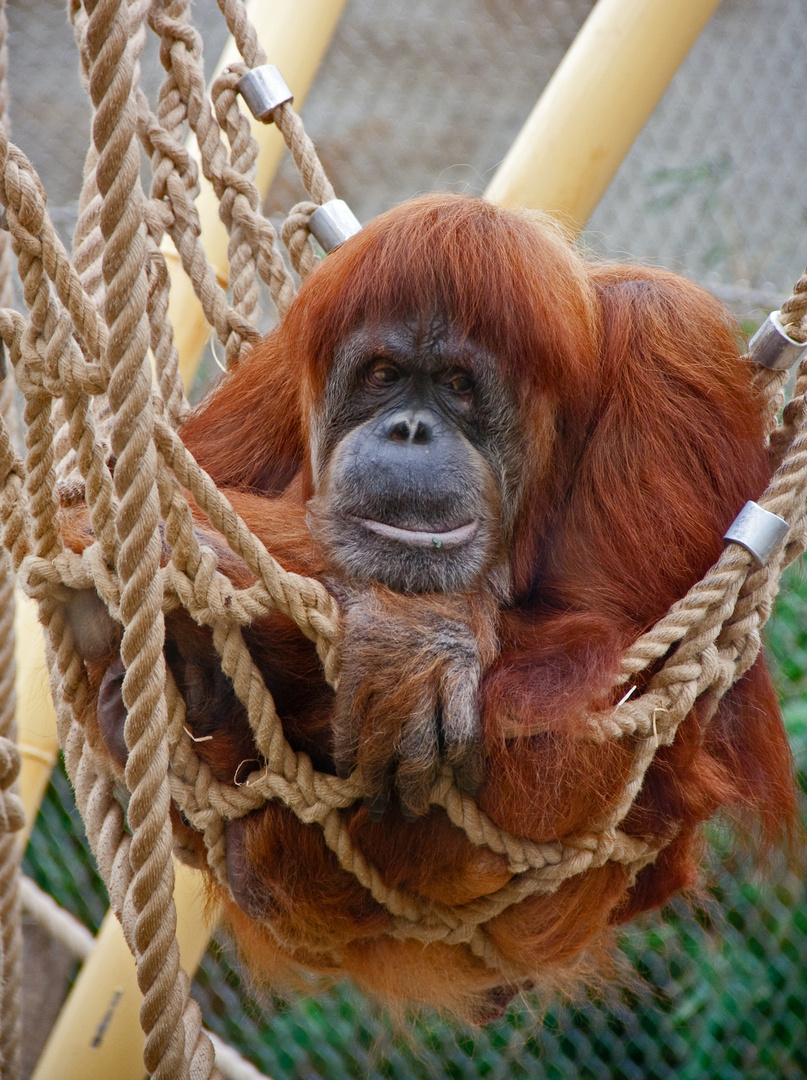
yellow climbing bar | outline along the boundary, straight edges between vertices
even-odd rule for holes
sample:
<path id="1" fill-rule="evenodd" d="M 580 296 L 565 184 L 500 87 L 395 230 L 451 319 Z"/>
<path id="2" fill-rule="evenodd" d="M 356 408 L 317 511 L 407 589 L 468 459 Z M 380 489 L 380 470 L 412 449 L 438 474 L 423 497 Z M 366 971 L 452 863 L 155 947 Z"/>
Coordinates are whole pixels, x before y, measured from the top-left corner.
<path id="1" fill-rule="evenodd" d="M 135 966 L 117 919 L 110 910 L 105 918 L 93 948 L 45 1046 L 31 1080 L 143 1080 L 144 1068 L 142 1060 L 143 1034 L 139 1019 L 142 997 L 137 983 Z M 216 920 L 206 905 L 201 877 L 197 872 L 175 862 L 176 883 L 174 893 L 178 918 L 177 937 L 182 965 L 186 971 L 193 972 L 200 962 Z"/>
<path id="2" fill-rule="evenodd" d="M 17 589 L 15 619 L 15 643 L 18 746 L 22 758 L 19 780 L 19 788 L 26 816 L 26 824 L 21 836 L 22 845 L 26 845 L 58 755 L 58 746 L 55 711 L 50 692 L 45 655 L 43 631 L 39 622 L 36 603 Z"/>
<path id="3" fill-rule="evenodd" d="M 487 189 L 486 197 L 506 207 L 525 206 L 550 212 L 576 231 L 583 227 L 675 73 L 720 0 L 599 0 L 546 88 Z"/>

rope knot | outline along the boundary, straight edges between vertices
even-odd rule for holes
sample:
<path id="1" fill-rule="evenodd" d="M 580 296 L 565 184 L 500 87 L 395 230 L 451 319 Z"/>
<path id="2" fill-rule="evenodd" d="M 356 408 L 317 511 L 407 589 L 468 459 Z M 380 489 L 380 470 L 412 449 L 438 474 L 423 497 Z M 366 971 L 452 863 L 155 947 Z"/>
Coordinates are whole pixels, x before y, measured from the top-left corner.
<path id="1" fill-rule="evenodd" d="M 5 737 L 0 737 L 0 837 L 21 830 L 25 823 L 25 814 L 22 802 L 17 794 L 9 790 L 16 780 L 19 774 L 21 762 L 19 751 L 13 742 Z"/>
<path id="2" fill-rule="evenodd" d="M 309 221 L 311 216 L 318 207 L 318 204 L 310 201 L 304 201 L 295 205 L 289 213 L 282 227 L 281 233 L 282 239 L 289 252 L 292 264 L 302 280 L 306 278 L 315 265 L 315 258 L 313 250 L 309 242 Z"/>
<path id="3" fill-rule="evenodd" d="M 199 61 L 202 54 L 202 42 L 200 34 L 188 23 L 173 17 L 153 4 L 149 10 L 148 20 L 150 27 L 162 38 L 161 47 L 161 52 L 164 58 L 173 50 L 174 45 L 181 44 L 188 55 L 181 60 L 175 55 L 171 56 L 172 65 L 177 65 L 181 62 Z"/>
<path id="4" fill-rule="evenodd" d="M 8 790 L 18 777 L 21 765 L 21 757 L 18 749 L 12 741 L 4 736 L 0 736 L 0 790 Z"/>

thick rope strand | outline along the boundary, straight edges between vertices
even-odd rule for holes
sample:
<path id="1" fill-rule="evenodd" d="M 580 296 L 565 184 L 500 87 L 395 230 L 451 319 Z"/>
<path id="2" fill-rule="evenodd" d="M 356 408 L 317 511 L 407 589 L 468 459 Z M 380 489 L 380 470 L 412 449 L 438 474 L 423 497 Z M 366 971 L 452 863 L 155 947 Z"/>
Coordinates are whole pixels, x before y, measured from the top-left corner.
<path id="1" fill-rule="evenodd" d="M 141 1021 L 146 1037 L 143 1062 L 156 1078 L 190 1075 L 183 1014 L 187 1003 L 187 980 L 181 974 L 175 931 L 167 770 L 166 718 L 162 645 L 164 633 L 158 587 L 160 551 L 156 486 L 156 456 L 151 435 L 150 369 L 146 355 L 150 337 L 146 313 L 145 232 L 137 146 L 135 91 L 137 86 L 140 27 L 126 6 L 116 0 L 85 0 L 91 95 L 94 107 L 93 138 L 97 152 L 96 181 L 103 202 L 100 224 L 105 243 L 102 266 L 105 285 L 104 316 L 110 332 L 105 364 L 110 373 L 109 398 L 112 411 L 112 449 L 117 458 L 113 478 L 120 503 L 117 522 L 120 545 L 117 564 L 121 582 L 121 613 L 124 629 L 120 652 L 126 668 L 122 692 L 128 715 L 124 731 L 128 747 L 127 782 L 132 794 L 128 814 L 132 835 L 128 856 L 133 873 L 124 904 L 124 921 L 135 948 L 138 982 L 143 995 Z"/>
<path id="2" fill-rule="evenodd" d="M 14 570 L 10 554 L 0 550 L 0 1075 L 6 1080 L 17 1080 L 20 1074 L 22 1025 L 21 1018 L 22 940 L 19 876 L 20 847 L 15 833 L 24 824 L 24 815 L 14 785 L 20 766 L 20 756 L 15 744 L 16 728 L 14 598 Z M 8 27 L 4 8 L 0 10 L 0 126 L 6 122 L 8 101 L 7 78 L 8 56 L 7 39 Z M 12 301 L 9 236 L 4 232 L 0 234 L 0 307 L 9 308 Z M 12 377 L 0 371 L 0 415 L 11 442 L 14 432 L 13 414 L 14 396 Z"/>

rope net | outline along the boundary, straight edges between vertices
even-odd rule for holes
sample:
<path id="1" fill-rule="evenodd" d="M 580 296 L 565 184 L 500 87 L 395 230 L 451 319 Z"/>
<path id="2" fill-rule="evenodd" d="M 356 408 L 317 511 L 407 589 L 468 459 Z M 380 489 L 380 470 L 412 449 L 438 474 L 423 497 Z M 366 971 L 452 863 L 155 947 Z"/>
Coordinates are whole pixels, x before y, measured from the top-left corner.
<path id="1" fill-rule="evenodd" d="M 554 892 L 566 879 L 612 860 L 634 874 L 656 856 L 664 841 L 629 836 L 620 829 L 658 747 L 670 743 L 698 697 L 712 714 L 724 692 L 753 664 L 782 570 L 805 546 L 807 362 L 799 369 L 795 394 L 778 427 L 775 418 L 784 379 L 780 373 L 758 373 L 770 403 L 771 452 L 778 466 L 760 505 L 789 522 L 789 537 L 766 566 L 759 568 L 744 547 L 731 543 L 713 568 L 623 658 L 619 682 L 627 689 L 638 674 L 671 653 L 643 691 L 589 721 L 592 740 L 630 739 L 635 749 L 630 773 L 619 803 L 587 833 L 540 845 L 502 831 L 443 773 L 430 798 L 471 841 L 504 856 L 513 878 L 497 892 L 460 908 L 442 907 L 389 887 L 348 836 L 341 812 L 363 796 L 359 775 L 343 780 L 320 772 L 287 742 L 270 695 L 244 643 L 242 628 L 276 608 L 290 617 L 315 644 L 331 686 L 339 677 L 337 604 L 319 582 L 284 571 L 189 454 L 175 431 L 187 411 L 167 309 L 169 278 L 162 244 L 170 238 L 230 366 L 258 336 L 258 280 L 263 280 L 282 319 L 296 290 L 253 180 L 257 147 L 238 102 L 238 78 L 266 60 L 239 0 L 218 0 L 244 61 L 223 71 L 206 95 L 199 37 L 190 24 L 188 0 L 72 0 L 70 7 L 83 78 L 94 112 L 72 262 L 47 215 L 44 189 L 31 164 L 0 123 L 0 193 L 28 316 L 12 311 L 4 293 L 0 329 L 24 404 L 25 458 L 17 456 L 7 422 L 0 427 L 0 512 L 8 564 L 41 608 L 62 748 L 95 856 L 138 968 L 147 1069 L 157 1078 L 216 1076 L 211 1048 L 179 962 L 173 892 L 171 801 L 204 839 L 209 867 L 226 888 L 224 824 L 276 799 L 321 831 L 326 845 L 392 917 L 391 934 L 426 942 L 463 943 L 490 967 L 502 966 L 484 923 L 529 895 Z M 163 658 L 164 616 L 181 607 L 211 631 L 223 667 L 247 711 L 263 766 L 238 787 L 217 781 L 198 757 L 185 726 L 185 705 Z M 71 590 L 94 589 L 122 625 L 123 697 L 127 712 L 126 817 L 118 800 L 110 763 L 90 748 L 81 722 L 91 690 L 64 611 Z M 306 226 L 313 211 L 335 194 L 290 102 L 272 115 L 298 165 L 309 199 L 293 208 L 281 233 L 295 270 L 303 278 L 316 262 Z M 0 901 L 5 929 L 18 899 L 6 871 L 13 863 L 13 830 L 20 825 L 8 787 L 19 765 L 10 739 L 9 692 L 0 697 Z M 199 171 L 184 142 L 188 130 L 196 136 L 202 171 L 215 189 L 229 236 L 229 297 L 204 257 L 196 199 Z M 194 533 L 186 491 L 257 578 L 250 588 L 236 589 Z M 85 499 L 96 540 L 80 555 L 64 547 L 56 519 L 61 501 Z M 139 61 L 148 28 L 158 37 L 165 74 L 154 113 L 139 86 Z M 807 275 L 781 311 L 789 336 L 807 342 Z M 0 958 L 3 993 L 17 979 L 18 947 L 4 928 Z M 142 152 L 150 159 L 153 177 L 150 195 L 140 185 Z M 0 679 L 13 682 L 13 667 L 5 649 Z"/>
<path id="2" fill-rule="evenodd" d="M 13 786 L 19 772 L 21 759 L 15 743 L 15 718 L 16 708 L 15 685 L 16 670 L 14 654 L 14 576 L 9 555 L 5 550 L 0 550 L 0 1075 L 14 1078 L 19 1072 L 21 1061 L 21 1023 L 20 994 L 22 959 L 21 911 L 19 889 L 19 861 L 21 852 L 15 834 L 24 825 L 24 811 Z M 0 128 L 5 126 L 8 100 L 6 78 L 8 59 L 7 37 L 8 27 L 4 8 L 0 7 Z M 12 300 L 11 277 L 11 249 L 8 235 L 2 231 L 0 235 L 0 306 L 7 308 Z M 13 384 L 9 378 L 3 379 L 6 369 L 5 357 L 0 357 L 0 423 L 13 431 Z"/>

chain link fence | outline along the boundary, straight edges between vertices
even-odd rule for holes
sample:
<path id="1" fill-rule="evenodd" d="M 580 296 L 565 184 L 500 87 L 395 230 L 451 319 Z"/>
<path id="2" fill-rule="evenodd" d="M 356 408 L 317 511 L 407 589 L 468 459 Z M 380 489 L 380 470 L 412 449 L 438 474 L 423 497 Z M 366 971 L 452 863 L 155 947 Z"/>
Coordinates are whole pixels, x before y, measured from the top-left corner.
<path id="1" fill-rule="evenodd" d="M 800 0 L 723 0 L 592 216 L 583 241 L 593 250 L 611 258 L 628 256 L 675 269 L 710 286 L 744 317 L 780 301 L 804 266 L 807 235 L 807 133 L 804 80 L 807 57 L 807 6 Z M 302 114 L 337 191 L 362 221 L 419 192 L 445 188 L 481 193 L 592 6 L 592 0 L 392 0 L 349 0 Z M 75 51 L 62 0 L 9 0 L 13 134 L 45 178 L 53 215 L 67 237 L 75 224 L 82 164 L 89 131 L 89 112 L 78 79 Z M 211 73 L 226 35 L 215 0 L 199 0 L 193 8 Z M 282 215 L 300 196 L 299 181 L 287 160 L 269 194 L 268 207 Z M 144 60 L 144 83 L 152 89 L 159 79 L 159 59 L 149 51 Z"/>
<path id="2" fill-rule="evenodd" d="M 807 881 L 784 861 L 760 872 L 748 858 L 736 857 L 720 835 L 713 835 L 715 848 L 704 891 L 690 903 L 680 900 L 621 935 L 621 958 L 612 983 L 583 1003 L 556 1003 L 540 1016 L 525 1001 L 512 1005 L 503 1019 L 480 1030 L 460 1029 L 425 1011 L 403 1031 L 394 1028 L 381 1011 L 347 984 L 316 998 L 275 999 L 257 996 L 239 973 L 226 942 L 212 944 L 203 959 L 192 991 L 202 1006 L 205 1024 L 276 1080 L 519 1080 L 710 1080 L 796 1080 L 807 1073 Z M 58 771 L 50 787 L 26 857 L 25 871 L 87 925 L 96 930 L 106 909 L 105 891 L 93 868 L 68 780 Z M 790 622 L 791 614 L 807 626 L 807 588 L 801 579 L 787 592 L 772 638 L 773 649 L 789 646 L 792 633 L 803 639 L 794 661 L 807 673 L 807 635 Z M 788 697 L 792 684 L 782 681 L 802 789 L 807 794 L 807 708 L 802 695 Z"/>
<path id="3" fill-rule="evenodd" d="M 680 902 L 622 935 L 622 968 L 600 995 L 582 1003 L 554 1005 L 540 1018 L 523 1002 L 484 1030 L 463 1032 L 426 1013 L 402 1033 L 348 986 L 318 999 L 257 1000 L 223 946 L 209 949 L 194 986 L 208 1024 L 276 1080 L 363 1078 L 568 1078 L 666 1080 L 794 1080 L 807 1074 L 807 900 L 804 877 L 782 862 L 759 872 L 717 835 L 707 889 L 688 906 Z M 801 0 L 724 0 L 598 206 L 581 241 L 589 250 L 609 258 L 630 256 L 676 269 L 709 286 L 750 323 L 781 300 L 807 260 L 807 125 L 804 121 L 807 8 Z M 436 188 L 481 193 L 589 10 L 592 0 L 350 0 L 302 115 L 338 192 L 363 221 L 402 199 Z M 43 175 L 56 225 L 68 240 L 74 225 L 89 119 L 62 0 L 9 0 L 13 135 Z M 87 925 L 96 930 L 107 906 L 65 777 L 56 773 L 26 856 L 26 872 Z M 799 567 L 787 576 L 769 636 L 803 791 L 807 788 L 807 587 Z M 214 0 L 197 0 L 194 12 L 211 72 L 226 35 Z M 269 210 L 281 216 L 301 193 L 291 166 L 284 164 L 267 199 Z M 159 79 L 158 58 L 146 55 L 143 81 L 152 88 Z"/>

